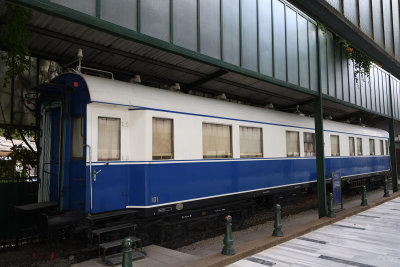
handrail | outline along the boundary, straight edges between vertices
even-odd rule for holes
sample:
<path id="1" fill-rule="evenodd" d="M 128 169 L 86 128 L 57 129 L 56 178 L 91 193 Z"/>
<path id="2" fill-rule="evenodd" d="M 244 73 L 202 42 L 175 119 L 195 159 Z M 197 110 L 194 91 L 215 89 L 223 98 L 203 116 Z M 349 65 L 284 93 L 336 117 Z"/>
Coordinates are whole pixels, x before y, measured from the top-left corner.
<path id="1" fill-rule="evenodd" d="M 84 144 L 84 147 L 88 147 L 89 149 L 89 174 L 90 190 L 90 210 L 88 215 L 91 216 L 92 214 L 92 202 L 93 204 L 92 197 L 92 150 L 90 145 L 86 144 Z"/>

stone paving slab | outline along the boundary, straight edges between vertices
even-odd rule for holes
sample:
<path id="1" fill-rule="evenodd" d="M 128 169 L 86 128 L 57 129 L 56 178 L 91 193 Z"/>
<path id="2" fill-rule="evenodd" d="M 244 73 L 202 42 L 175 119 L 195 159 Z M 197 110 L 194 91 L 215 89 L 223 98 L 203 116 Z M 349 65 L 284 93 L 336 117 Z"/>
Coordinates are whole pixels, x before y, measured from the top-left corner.
<path id="1" fill-rule="evenodd" d="M 133 266 L 148 267 L 159 267 L 163 266 L 168 267 L 173 267 L 182 266 L 186 263 L 192 261 L 198 260 L 198 257 L 180 252 L 155 245 L 151 245 L 144 248 L 144 252 L 145 251 L 147 255 L 144 259 L 138 260 L 133 262 Z M 72 267 L 100 267 L 109 266 L 104 263 L 98 258 L 72 265 Z M 120 265 L 116 265 L 116 267 L 122 266 Z"/>
<path id="2" fill-rule="evenodd" d="M 400 266 L 400 239 L 395 238 L 400 231 L 400 204 L 396 199 L 380 205 L 324 227 L 312 232 L 256 254 L 229 265 L 230 267 L 273 266 L 279 267 L 282 266 L 345 266 L 374 267 L 382 266 L 389 267 Z M 391 215 L 397 215 L 397 218 Z"/>
<path id="3" fill-rule="evenodd" d="M 369 201 L 369 206 L 365 207 L 359 206 L 347 209 L 336 214 L 337 218 L 330 218 L 324 217 L 313 222 L 297 226 L 287 230 L 284 237 L 262 236 L 259 238 L 246 243 L 235 246 L 236 254 L 232 256 L 227 256 L 217 253 L 185 264 L 184 266 L 193 267 L 218 266 L 224 266 L 235 263 L 234 267 L 240 266 L 236 262 L 244 258 L 250 258 L 255 254 L 306 234 L 331 224 L 343 225 L 349 227 L 337 226 L 331 226 L 340 232 L 344 232 L 347 237 L 351 236 L 351 230 L 361 230 L 354 228 L 354 217 L 359 217 L 358 222 L 367 222 L 364 227 L 357 227 L 360 228 L 373 227 L 377 222 L 375 217 L 388 216 L 387 221 L 397 218 L 396 217 L 398 211 L 400 216 L 400 199 L 395 199 L 400 196 L 400 192 L 396 192 L 387 198 L 381 198 L 373 201 Z M 349 260 L 341 261 L 340 257 L 334 257 L 327 255 L 322 255 L 321 259 L 314 257 L 314 263 L 305 264 L 300 262 L 297 266 L 338 266 L 339 263 L 346 264 L 357 263 L 359 262 Z M 263 255 L 259 261 L 255 258 L 251 260 L 246 260 L 249 265 L 242 266 L 272 266 L 270 261 Z M 384 211 L 379 209 L 373 208 L 388 201 L 395 201 L 392 203 L 387 203 L 386 206 L 397 204 L 399 211 L 392 207 Z M 368 237 L 357 237 L 364 238 L 363 243 L 368 240 L 376 242 L 379 236 L 372 234 Z M 289 261 L 278 266 L 290 266 L 291 262 Z M 356 214 L 360 214 L 342 222 L 338 222 Z M 396 236 L 400 231 L 400 227 L 397 223 L 397 227 Z M 286 246 L 285 249 L 291 251 L 296 250 Z M 400 259 L 399 257 L 396 266 L 399 266 Z M 393 232 L 388 236 L 395 236 Z M 366 265 L 358 265 L 360 266 L 369 267 Z M 368 209 L 368 213 L 361 213 L 367 211 Z M 381 229 L 379 232 L 385 231 Z M 392 223 L 392 228 L 395 226 Z M 379 266 L 386 266 L 384 265 L 376 265 Z M 320 242 L 327 242 L 322 240 Z M 397 251 L 398 255 L 400 251 Z"/>

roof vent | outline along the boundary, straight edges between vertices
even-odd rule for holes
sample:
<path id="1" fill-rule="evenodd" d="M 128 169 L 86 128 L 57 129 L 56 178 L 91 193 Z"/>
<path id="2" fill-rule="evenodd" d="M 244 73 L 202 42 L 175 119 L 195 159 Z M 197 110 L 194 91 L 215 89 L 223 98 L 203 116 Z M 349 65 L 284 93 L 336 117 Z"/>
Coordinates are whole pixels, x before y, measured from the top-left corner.
<path id="1" fill-rule="evenodd" d="M 132 83 L 141 83 L 141 79 L 140 75 L 136 75 L 130 79 L 129 82 Z"/>
<path id="2" fill-rule="evenodd" d="M 173 91 L 180 91 L 181 89 L 180 84 L 178 83 L 176 83 L 168 88 L 170 89 L 168 90 Z"/>
<path id="3" fill-rule="evenodd" d="M 225 94 L 226 93 L 223 93 L 219 95 L 218 94 L 217 99 L 222 100 L 227 100 L 227 98 Z"/>
<path id="4" fill-rule="evenodd" d="M 274 109 L 274 105 L 271 103 L 268 104 L 264 106 L 266 107 L 264 108 L 269 109 Z"/>

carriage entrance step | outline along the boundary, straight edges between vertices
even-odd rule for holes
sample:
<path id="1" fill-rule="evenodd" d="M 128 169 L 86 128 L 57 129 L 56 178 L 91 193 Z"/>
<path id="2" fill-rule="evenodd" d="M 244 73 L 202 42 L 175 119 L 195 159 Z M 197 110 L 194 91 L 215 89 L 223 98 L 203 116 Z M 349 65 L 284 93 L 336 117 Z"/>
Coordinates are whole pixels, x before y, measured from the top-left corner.
<path id="1" fill-rule="evenodd" d="M 104 260 L 106 259 L 107 255 L 107 250 L 114 248 L 122 247 L 122 243 L 124 239 L 118 239 L 120 240 L 116 240 L 100 244 L 99 245 L 99 256 Z M 145 256 L 145 252 L 143 250 L 142 245 L 142 241 L 141 239 L 134 236 L 133 236 L 128 237 L 132 240 L 132 245 L 133 251 L 138 251 L 144 254 Z"/>
<path id="2" fill-rule="evenodd" d="M 91 215 L 92 216 L 87 216 L 86 218 L 89 222 L 94 223 L 98 221 L 106 220 L 119 217 L 131 216 L 135 216 L 137 213 L 137 211 L 129 209 L 125 209 L 127 210 L 121 210 L 103 213 Z"/>
<path id="3" fill-rule="evenodd" d="M 113 266 L 117 265 L 122 263 L 122 257 L 123 259 L 122 253 L 118 253 L 106 257 L 104 261 L 105 261 L 106 264 Z M 142 259 L 146 256 L 145 255 L 144 253 L 139 251 L 133 250 L 132 253 L 132 261 L 134 261 Z"/>
<path id="4" fill-rule="evenodd" d="M 101 243 L 101 236 L 108 233 L 120 231 L 124 231 L 128 230 L 129 231 L 129 235 L 133 235 L 135 230 L 135 226 L 137 225 L 130 223 L 123 223 L 125 224 L 120 224 L 112 226 L 101 228 L 95 229 L 91 231 L 91 239 L 92 241 L 94 237 L 97 237 L 98 243 Z"/>

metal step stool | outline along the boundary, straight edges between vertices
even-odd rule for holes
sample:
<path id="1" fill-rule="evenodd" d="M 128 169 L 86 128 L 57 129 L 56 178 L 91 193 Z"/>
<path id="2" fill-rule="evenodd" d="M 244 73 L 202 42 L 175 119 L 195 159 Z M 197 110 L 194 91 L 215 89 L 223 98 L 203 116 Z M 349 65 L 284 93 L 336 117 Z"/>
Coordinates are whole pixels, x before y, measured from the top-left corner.
<path id="1" fill-rule="evenodd" d="M 107 256 L 107 250 L 111 249 L 112 248 L 122 247 L 122 243 L 124 239 L 118 239 L 120 240 L 116 240 L 100 244 L 99 245 L 99 257 L 101 257 L 104 262 Z M 130 236 L 128 237 L 132 240 L 132 244 L 133 252 L 137 251 L 143 254 L 143 258 L 145 254 L 145 253 L 143 250 L 142 245 L 142 241 L 141 239 L 134 236 Z"/>
<path id="2" fill-rule="evenodd" d="M 102 234 L 119 231 L 124 230 L 129 230 L 129 234 L 131 235 L 135 233 L 134 232 L 135 225 L 131 223 L 123 223 L 125 224 L 121 224 L 107 227 L 101 228 L 96 229 L 91 231 L 91 238 L 93 241 L 93 237 L 97 237 L 98 242 L 100 245 L 101 241 L 101 238 Z"/>
<path id="3" fill-rule="evenodd" d="M 122 253 L 117 253 L 119 254 L 114 254 L 106 257 L 104 261 L 107 264 L 112 266 L 123 263 L 122 262 L 123 255 L 122 254 Z M 145 258 L 145 254 L 139 251 L 135 250 L 133 250 L 132 253 L 132 261 L 133 261 Z"/>

